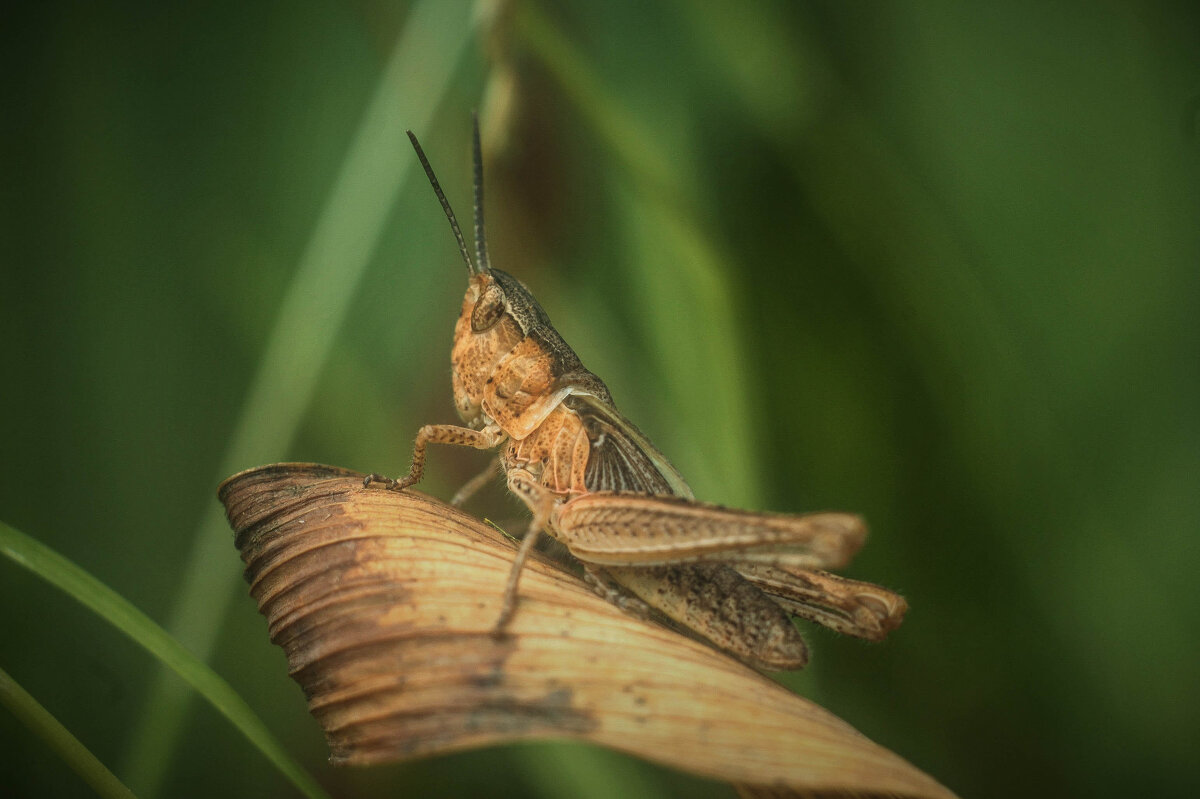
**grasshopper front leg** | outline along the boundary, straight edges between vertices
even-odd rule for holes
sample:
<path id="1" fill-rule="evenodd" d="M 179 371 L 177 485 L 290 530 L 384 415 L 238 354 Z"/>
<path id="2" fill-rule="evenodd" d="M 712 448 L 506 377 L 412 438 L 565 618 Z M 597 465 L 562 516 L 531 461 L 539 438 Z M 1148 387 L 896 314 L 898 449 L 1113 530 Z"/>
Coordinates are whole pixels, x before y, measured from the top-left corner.
<path id="1" fill-rule="evenodd" d="M 388 489 L 401 490 L 419 482 L 423 476 L 427 447 L 429 443 L 471 447 L 478 449 L 492 449 L 499 446 L 506 438 L 506 434 L 496 425 L 490 425 L 480 430 L 453 425 L 425 425 L 418 432 L 415 443 L 409 473 L 401 479 L 391 479 L 374 472 L 364 478 L 363 485 L 367 487 L 376 482 L 385 483 Z"/>

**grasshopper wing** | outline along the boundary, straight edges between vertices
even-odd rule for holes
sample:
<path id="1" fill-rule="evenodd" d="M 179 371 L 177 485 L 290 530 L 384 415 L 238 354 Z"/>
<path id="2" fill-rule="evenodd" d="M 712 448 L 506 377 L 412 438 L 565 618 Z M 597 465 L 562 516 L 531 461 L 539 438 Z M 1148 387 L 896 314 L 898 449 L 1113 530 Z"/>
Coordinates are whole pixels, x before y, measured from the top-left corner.
<path id="1" fill-rule="evenodd" d="M 843 513 L 817 513 L 797 516 L 736 510 L 679 497 L 597 492 L 573 499 L 558 508 L 552 523 L 559 538 L 577 558 L 587 563 L 612 566 L 665 565 L 699 561 L 720 561 L 735 566 L 741 563 L 756 563 L 791 568 L 836 568 L 846 564 L 866 540 L 866 528 L 860 517 Z"/>
<path id="2" fill-rule="evenodd" d="M 579 394 L 569 398 L 565 404 L 581 418 L 588 436 L 590 445 L 585 480 L 588 490 L 595 492 L 628 492 L 661 495 L 673 495 L 690 499 L 694 495 L 685 480 L 666 458 L 633 423 L 621 416 L 612 405 L 595 396 Z"/>
<path id="3" fill-rule="evenodd" d="M 849 579 L 818 570 L 800 569 L 754 563 L 735 563 L 732 568 L 773 599 L 788 613 L 820 624 L 837 632 L 873 641 L 881 640 L 901 623 L 908 606 L 904 598 L 893 592 L 873 584 Z"/>

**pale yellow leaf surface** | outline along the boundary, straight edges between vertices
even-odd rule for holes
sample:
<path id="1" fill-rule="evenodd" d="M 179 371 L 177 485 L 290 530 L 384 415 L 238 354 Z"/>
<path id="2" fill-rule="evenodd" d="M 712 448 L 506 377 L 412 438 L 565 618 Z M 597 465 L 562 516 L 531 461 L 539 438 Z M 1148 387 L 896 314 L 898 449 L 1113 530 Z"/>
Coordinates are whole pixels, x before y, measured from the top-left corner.
<path id="1" fill-rule="evenodd" d="M 631 617 L 602 599 L 561 566 L 535 555 L 524 569 L 516 613 L 501 637 L 492 635 L 516 545 L 483 521 L 418 492 L 363 488 L 360 473 L 315 464 L 277 464 L 231 476 L 220 489 L 253 596 L 267 620 L 271 640 L 286 651 L 291 674 L 308 696 L 310 711 L 324 729 L 335 764 L 375 764 L 525 739 L 570 738 L 608 747 L 669 766 L 735 784 L 747 794 L 790 796 L 818 793 L 941 798 L 954 795 L 930 777 L 826 711 L 724 655 L 668 629 Z"/>

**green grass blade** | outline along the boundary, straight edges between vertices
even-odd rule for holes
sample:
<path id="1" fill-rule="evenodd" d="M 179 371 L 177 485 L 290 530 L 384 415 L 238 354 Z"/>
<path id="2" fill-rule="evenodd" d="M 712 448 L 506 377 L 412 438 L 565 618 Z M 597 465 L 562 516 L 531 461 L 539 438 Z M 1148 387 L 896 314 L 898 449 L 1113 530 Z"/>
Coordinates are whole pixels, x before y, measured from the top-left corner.
<path id="1" fill-rule="evenodd" d="M 132 799 L 134 795 L 103 763 L 44 707 L 4 671 L 0 668 L 0 703 L 55 751 L 67 765 L 101 796 L 107 799 Z"/>
<path id="2" fill-rule="evenodd" d="M 224 680 L 129 602 L 69 560 L 10 526 L 0 522 L 0 553 L 59 588 L 99 615 L 144 648 L 202 695 L 264 754 L 292 784 L 309 797 L 328 797 L 315 780 L 289 756 L 247 704 Z"/>
<path id="3" fill-rule="evenodd" d="M 214 484 L 232 472 L 282 457 L 311 398 L 318 377 L 383 230 L 390 209 L 414 162 L 404 139 L 404 129 L 427 126 L 473 36 L 470 4 L 425 1 L 413 8 L 388 59 L 288 289 Z M 241 573 L 228 565 L 231 551 L 228 527 L 215 501 L 197 531 L 168 628 L 199 658 L 208 659 Z M 153 684 L 139 724 L 135 728 L 126 760 L 130 782 L 141 794 L 157 794 L 183 725 L 187 703 L 187 691 L 163 674 Z"/>

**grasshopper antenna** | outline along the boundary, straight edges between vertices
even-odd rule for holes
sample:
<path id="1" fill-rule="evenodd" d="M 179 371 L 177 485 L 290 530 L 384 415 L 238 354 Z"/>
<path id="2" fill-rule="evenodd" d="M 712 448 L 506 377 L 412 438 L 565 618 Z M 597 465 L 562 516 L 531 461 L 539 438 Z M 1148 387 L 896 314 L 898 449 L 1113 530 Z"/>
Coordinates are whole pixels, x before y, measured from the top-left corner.
<path id="1" fill-rule="evenodd" d="M 486 273 L 490 271 L 490 266 L 484 224 L 483 177 L 483 170 L 478 113 L 473 110 L 473 155 L 474 177 L 474 225 L 476 256 L 480 272 Z"/>
<path id="2" fill-rule="evenodd" d="M 458 244 L 462 256 L 470 274 L 479 274 L 486 270 L 479 270 L 472 260 L 464 238 L 454 213 L 447 199 L 420 144 L 412 131 L 408 130 L 406 132 L 414 148 L 422 166 L 449 221 Z M 477 194 L 480 188 L 476 187 Z"/>

